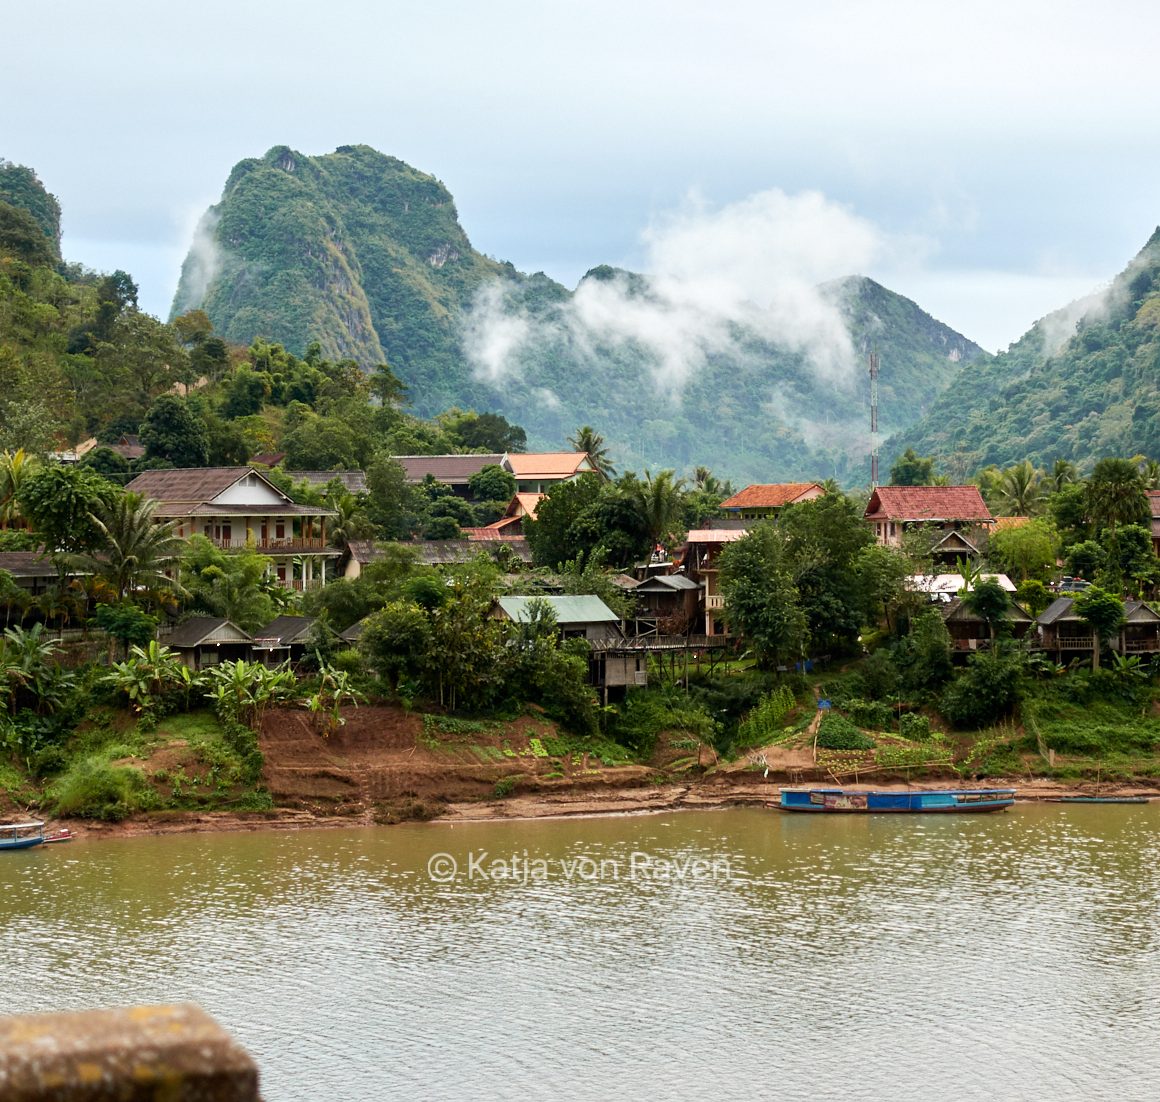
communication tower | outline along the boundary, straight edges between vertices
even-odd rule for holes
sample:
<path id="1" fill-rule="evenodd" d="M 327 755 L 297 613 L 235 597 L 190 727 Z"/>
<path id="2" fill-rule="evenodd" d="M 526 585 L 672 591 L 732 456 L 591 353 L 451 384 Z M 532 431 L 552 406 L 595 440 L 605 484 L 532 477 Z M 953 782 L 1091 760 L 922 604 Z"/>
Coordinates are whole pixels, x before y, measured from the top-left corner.
<path id="1" fill-rule="evenodd" d="M 878 425 L 878 393 L 879 359 L 878 353 L 872 350 L 869 354 L 870 397 L 870 434 L 871 456 L 871 489 L 876 488 L 879 484 L 879 448 Z"/>

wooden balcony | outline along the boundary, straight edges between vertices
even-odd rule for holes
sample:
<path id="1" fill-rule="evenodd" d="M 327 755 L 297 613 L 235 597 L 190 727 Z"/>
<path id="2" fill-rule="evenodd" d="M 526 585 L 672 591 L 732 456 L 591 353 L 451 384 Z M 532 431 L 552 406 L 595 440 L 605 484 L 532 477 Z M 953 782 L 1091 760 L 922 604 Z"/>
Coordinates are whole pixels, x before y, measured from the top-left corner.
<path id="1" fill-rule="evenodd" d="M 1129 654 L 1148 653 L 1153 653 L 1160 652 L 1160 638 L 1147 638 L 1143 639 L 1131 639 L 1125 640 L 1123 647 L 1123 653 Z"/>
<path id="2" fill-rule="evenodd" d="M 725 598 L 723 594 L 706 594 L 705 599 L 705 607 L 707 611 L 713 611 L 725 609 Z"/>

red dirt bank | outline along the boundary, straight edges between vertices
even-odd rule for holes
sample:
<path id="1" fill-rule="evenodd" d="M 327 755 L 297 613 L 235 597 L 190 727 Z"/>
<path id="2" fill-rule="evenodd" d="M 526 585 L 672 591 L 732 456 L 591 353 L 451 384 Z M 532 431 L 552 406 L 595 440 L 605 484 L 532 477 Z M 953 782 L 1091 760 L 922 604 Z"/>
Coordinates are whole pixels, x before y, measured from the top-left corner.
<path id="1" fill-rule="evenodd" d="M 346 725 L 327 738 L 319 734 L 303 711 L 283 709 L 266 714 L 259 741 L 266 760 L 263 776 L 277 809 L 269 812 L 159 812 L 116 824 L 73 822 L 68 824 L 84 836 L 366 825 L 413 819 L 448 821 L 515 819 L 767 804 L 776 800 L 780 785 L 834 783 L 817 769 L 808 751 L 771 748 L 763 754 L 770 768 L 767 777 L 743 761 L 677 776 L 664 768 L 673 755 L 662 748 L 654 765 L 607 766 L 591 755 L 547 755 L 542 746 L 559 736 L 552 723 L 539 714 L 465 733 L 425 731 L 422 716 L 396 708 L 375 706 L 350 711 Z M 1041 799 L 1090 791 L 1091 787 L 1024 779 L 1014 781 L 1022 798 Z M 963 787 L 964 780 L 949 774 L 943 779 L 915 778 L 915 785 L 926 787 Z M 867 776 L 864 786 L 906 788 L 896 775 L 877 782 Z M 1160 787 L 1116 788 L 1118 794 L 1158 794 Z M 497 799 L 496 784 L 512 784 L 511 794 Z"/>

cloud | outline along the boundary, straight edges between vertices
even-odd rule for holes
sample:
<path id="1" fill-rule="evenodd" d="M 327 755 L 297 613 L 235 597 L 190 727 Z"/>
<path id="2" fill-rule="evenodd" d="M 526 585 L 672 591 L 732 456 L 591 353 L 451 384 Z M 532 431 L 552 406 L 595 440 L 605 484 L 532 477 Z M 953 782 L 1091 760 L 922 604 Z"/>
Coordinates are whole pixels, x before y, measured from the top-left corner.
<path id="1" fill-rule="evenodd" d="M 774 188 L 717 208 L 695 193 L 678 209 L 661 215 L 641 233 L 647 278 L 606 270 L 602 277 L 583 280 L 567 304 L 534 318 L 522 307 L 513 288 L 493 283 L 480 291 L 465 327 L 465 348 L 478 376 L 494 384 L 519 373 L 521 357 L 535 347 L 565 344 L 583 361 L 592 362 L 608 352 L 629 348 L 644 352 L 658 383 L 677 396 L 689 377 L 712 356 L 746 357 L 755 337 L 801 356 L 819 379 L 839 385 L 851 380 L 857 357 L 837 305 L 818 289 L 823 281 L 866 270 L 893 247 L 873 224 L 815 191 L 791 196 Z"/>
<path id="2" fill-rule="evenodd" d="M 184 310 L 200 306 L 210 286 L 222 267 L 223 254 L 216 241 L 216 230 L 220 217 L 211 207 L 201 217 L 194 228 L 190 247 L 183 265 L 179 287 L 181 301 L 174 304 L 177 309 Z"/>

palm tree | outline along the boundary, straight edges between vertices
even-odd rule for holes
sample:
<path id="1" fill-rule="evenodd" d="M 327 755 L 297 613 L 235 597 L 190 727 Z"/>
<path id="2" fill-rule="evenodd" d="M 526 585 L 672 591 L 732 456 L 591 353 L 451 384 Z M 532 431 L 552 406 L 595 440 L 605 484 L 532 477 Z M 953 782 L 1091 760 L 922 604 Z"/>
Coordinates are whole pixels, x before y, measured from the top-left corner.
<path id="1" fill-rule="evenodd" d="M 21 448 L 13 452 L 5 451 L 0 454 L 0 529 L 6 529 L 21 518 L 17 499 L 22 483 L 39 469 L 41 463 L 37 457 L 26 452 Z"/>
<path id="2" fill-rule="evenodd" d="M 154 515 L 157 503 L 134 493 L 123 493 L 116 496 L 91 516 L 91 520 L 103 537 L 105 545 L 99 552 L 73 556 L 73 565 L 107 581 L 120 601 L 140 589 L 166 589 L 181 590 L 179 583 L 165 572 L 175 567 L 188 545 L 176 533 L 172 522 L 158 522 Z"/>
<path id="3" fill-rule="evenodd" d="M 1046 480 L 1051 492 L 1058 492 L 1066 485 L 1076 482 L 1078 478 L 1078 472 L 1074 463 L 1065 459 L 1057 459 L 1053 465 L 1051 471 Z"/>
<path id="4" fill-rule="evenodd" d="M 996 489 L 997 496 L 1010 511 L 1012 516 L 1029 516 L 1034 512 L 1042 497 L 1040 482 L 1041 472 L 1034 468 L 1030 461 L 1025 460 L 1003 471 Z"/>
<path id="5" fill-rule="evenodd" d="M 577 429 L 574 435 L 568 438 L 568 442 L 579 452 L 586 452 L 595 469 L 610 478 L 616 475 L 615 468 L 610 460 L 604 438 L 590 426 L 586 425 Z"/>
<path id="6" fill-rule="evenodd" d="M 1093 520 L 1115 532 L 1119 524 L 1148 523 L 1149 506 L 1140 472 L 1130 460 L 1106 458 L 1097 462 L 1087 486 L 1087 508 Z"/>
<path id="7" fill-rule="evenodd" d="M 632 489 L 644 528 L 654 548 L 672 535 L 681 517 L 684 495 L 685 480 L 675 478 L 675 473 L 672 469 L 662 471 L 654 478 L 651 473 L 646 472 L 644 481 L 635 483 Z"/>

